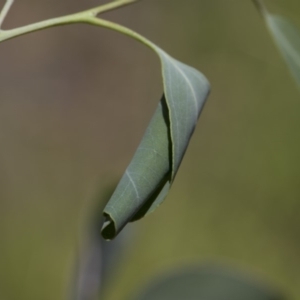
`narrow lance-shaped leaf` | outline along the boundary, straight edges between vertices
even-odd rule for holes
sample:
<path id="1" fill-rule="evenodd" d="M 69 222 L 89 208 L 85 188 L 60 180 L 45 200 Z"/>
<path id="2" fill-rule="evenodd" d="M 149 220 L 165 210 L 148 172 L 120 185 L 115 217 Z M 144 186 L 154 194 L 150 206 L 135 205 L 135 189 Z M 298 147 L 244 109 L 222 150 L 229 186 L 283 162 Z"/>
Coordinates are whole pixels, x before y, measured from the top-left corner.
<path id="1" fill-rule="evenodd" d="M 103 225 L 102 234 L 104 238 L 111 239 L 129 222 L 134 221 L 153 211 L 164 200 L 175 177 L 205 101 L 209 93 L 209 83 L 202 73 L 176 60 L 146 39 L 146 44 L 158 54 L 161 60 L 164 85 L 164 94 L 133 158 L 120 181 L 116 189 L 104 210 L 106 220 Z"/>
<path id="2" fill-rule="evenodd" d="M 281 16 L 270 14 L 260 1 L 255 0 L 255 2 L 259 8 L 266 22 L 268 28 L 276 43 L 289 68 L 299 87 L 300 87 L 300 33 L 298 29 L 290 21 L 285 18 Z"/>

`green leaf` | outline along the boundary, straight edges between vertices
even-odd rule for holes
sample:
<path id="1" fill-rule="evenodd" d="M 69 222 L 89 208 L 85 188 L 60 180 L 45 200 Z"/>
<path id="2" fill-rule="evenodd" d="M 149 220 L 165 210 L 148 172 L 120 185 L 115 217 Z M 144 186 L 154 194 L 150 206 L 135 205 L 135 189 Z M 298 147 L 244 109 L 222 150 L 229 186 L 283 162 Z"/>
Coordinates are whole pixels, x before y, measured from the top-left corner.
<path id="1" fill-rule="evenodd" d="M 249 279 L 251 278 L 243 273 L 230 270 L 226 268 L 218 267 L 204 267 L 200 268 L 196 268 L 183 270 L 179 270 L 157 280 L 136 297 L 133 300 L 283 300 L 281 294 L 267 286 L 255 280 Z"/>
<path id="2" fill-rule="evenodd" d="M 104 214 L 106 218 L 102 230 L 102 234 L 105 239 L 112 239 L 129 222 L 137 220 L 154 210 L 165 198 L 175 177 L 197 122 L 200 113 L 209 94 L 209 83 L 202 73 L 176 60 L 152 43 L 142 37 L 133 36 L 151 48 L 157 53 L 161 61 L 164 86 L 164 94 L 145 133 L 143 138 L 133 158 L 120 181 L 115 191 L 104 210 Z"/>
<path id="3" fill-rule="evenodd" d="M 257 1 L 256 5 L 257 5 L 265 20 L 268 28 L 275 42 L 286 62 L 289 68 L 291 73 L 295 79 L 300 88 L 300 33 L 298 29 L 291 22 L 285 18 L 281 16 L 270 14 L 267 10 L 262 3 L 256 0 Z"/>

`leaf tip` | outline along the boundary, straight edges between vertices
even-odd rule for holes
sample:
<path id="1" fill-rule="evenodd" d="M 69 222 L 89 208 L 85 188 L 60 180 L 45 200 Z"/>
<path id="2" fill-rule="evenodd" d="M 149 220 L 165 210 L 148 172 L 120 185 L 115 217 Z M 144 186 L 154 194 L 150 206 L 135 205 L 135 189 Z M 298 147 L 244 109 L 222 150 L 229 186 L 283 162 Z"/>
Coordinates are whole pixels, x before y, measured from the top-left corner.
<path id="1" fill-rule="evenodd" d="M 102 237 L 106 240 L 112 240 L 116 235 L 116 230 L 115 223 L 109 214 L 104 214 L 104 218 L 105 217 L 101 231 Z"/>

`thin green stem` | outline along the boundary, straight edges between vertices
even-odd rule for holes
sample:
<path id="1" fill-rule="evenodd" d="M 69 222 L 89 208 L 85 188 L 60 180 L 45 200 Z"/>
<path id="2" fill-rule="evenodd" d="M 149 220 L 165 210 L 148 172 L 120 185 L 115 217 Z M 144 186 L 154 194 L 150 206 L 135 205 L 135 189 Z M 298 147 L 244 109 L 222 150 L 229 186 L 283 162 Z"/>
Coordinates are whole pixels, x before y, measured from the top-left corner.
<path id="1" fill-rule="evenodd" d="M 0 30 L 1 28 L 3 23 L 12 5 L 14 1 L 15 0 L 6 0 L 6 1 L 2 10 L 0 14 Z"/>
<path id="2" fill-rule="evenodd" d="M 154 49 L 154 45 L 147 39 L 141 35 L 134 31 L 126 27 L 116 23 L 99 18 L 94 17 L 90 17 L 85 20 L 85 23 L 110 29 L 124 34 L 131 37 L 136 40 L 147 46 Z"/>
<path id="3" fill-rule="evenodd" d="M 129 4 L 140 0 L 119 0 L 104 5 L 81 12 L 60 17 L 50 19 L 13 29 L 0 31 L 0 42 L 11 39 L 15 37 L 37 31 L 56 26 L 60 26 L 65 25 L 77 23 L 91 23 L 91 20 L 98 20 L 96 17 L 98 14 L 112 10 Z M 98 26 L 102 26 L 99 22 Z"/>
<path id="4" fill-rule="evenodd" d="M 76 14 L 60 17 L 47 20 L 24 26 L 10 30 L 0 31 L 0 42 L 11 39 L 15 37 L 37 31 L 56 26 L 71 24 L 76 23 L 83 23 L 85 18 L 85 15 L 81 13 L 77 14 Z"/>
<path id="5" fill-rule="evenodd" d="M 141 0 L 121 0 L 117 1 L 114 1 L 104 5 L 97 7 L 93 9 L 88 10 L 88 12 L 92 13 L 92 15 L 96 16 L 101 13 L 116 9 L 121 7 L 124 6 L 131 4 L 135 2 L 139 1 Z"/>

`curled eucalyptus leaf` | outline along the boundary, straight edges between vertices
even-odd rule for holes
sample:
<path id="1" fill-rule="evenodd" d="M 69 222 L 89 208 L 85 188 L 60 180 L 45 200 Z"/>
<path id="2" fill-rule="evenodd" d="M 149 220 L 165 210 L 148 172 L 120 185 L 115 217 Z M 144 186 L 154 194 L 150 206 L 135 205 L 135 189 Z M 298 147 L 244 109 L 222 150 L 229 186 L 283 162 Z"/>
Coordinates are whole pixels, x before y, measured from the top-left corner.
<path id="1" fill-rule="evenodd" d="M 180 62 L 171 57 L 165 52 L 147 40 L 147 45 L 157 53 L 161 61 L 164 86 L 164 94 L 133 158 L 104 210 L 105 221 L 102 230 L 102 234 L 105 239 L 112 239 L 129 222 L 137 220 L 156 209 L 165 198 L 175 177 L 206 99 L 209 93 L 210 87 L 208 82 L 204 75 L 195 69 Z"/>

